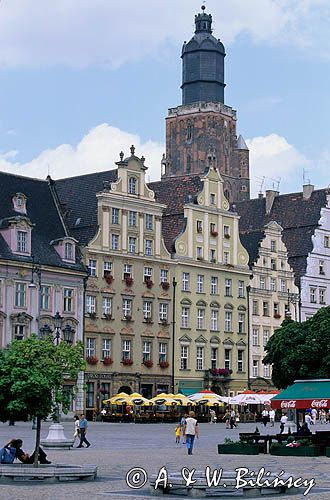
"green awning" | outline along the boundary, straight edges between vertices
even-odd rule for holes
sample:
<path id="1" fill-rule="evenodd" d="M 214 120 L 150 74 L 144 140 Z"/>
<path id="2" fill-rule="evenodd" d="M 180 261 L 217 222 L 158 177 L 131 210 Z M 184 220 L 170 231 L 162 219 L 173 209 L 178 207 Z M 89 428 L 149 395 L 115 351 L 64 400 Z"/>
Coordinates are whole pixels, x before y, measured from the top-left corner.
<path id="1" fill-rule="evenodd" d="M 282 409 L 306 409 L 310 408 L 323 409 L 330 408 L 330 379 L 316 379 L 312 380 L 298 380 L 292 385 L 271 399 L 271 404 L 273 408 Z"/>
<path id="2" fill-rule="evenodd" d="M 179 389 L 179 393 L 186 395 L 186 396 L 199 392 L 204 389 L 203 380 L 200 381 L 196 380 L 186 380 L 182 381 L 178 382 Z"/>

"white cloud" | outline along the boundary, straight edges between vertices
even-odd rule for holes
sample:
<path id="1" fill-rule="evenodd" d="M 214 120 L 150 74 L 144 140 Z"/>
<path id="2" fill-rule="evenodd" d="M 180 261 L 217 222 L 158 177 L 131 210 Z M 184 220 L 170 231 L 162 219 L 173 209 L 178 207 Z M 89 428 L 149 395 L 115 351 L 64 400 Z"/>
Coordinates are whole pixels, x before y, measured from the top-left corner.
<path id="1" fill-rule="evenodd" d="M 110 169 L 116 168 L 115 162 L 119 160 L 119 154 L 122 150 L 126 157 L 130 155 L 129 147 L 134 144 L 137 156 L 146 156 L 145 164 L 149 168 L 147 172 L 147 179 L 156 180 L 160 178 L 160 162 L 165 148 L 163 144 L 151 141 L 142 143 L 140 137 L 104 123 L 89 131 L 76 146 L 65 144 L 60 145 L 54 149 L 49 149 L 41 152 L 36 158 L 29 162 L 23 163 L 15 161 L 18 151 L 10 151 L 0 156 L 0 170 L 27 176 L 45 179 L 48 173 L 55 179 Z"/>
<path id="2" fill-rule="evenodd" d="M 153 0 L 126 0 L 122 2 L 115 0 L 66 0 L 48 1 L 45 9 L 46 0 L 3 0 L 0 4 L 0 66 L 52 66 L 60 64 L 78 68 L 92 65 L 116 67 L 129 61 L 135 61 L 152 57 L 164 57 L 168 44 L 179 43 L 192 35 L 194 14 L 200 10 L 201 0 L 166 0 L 166 2 L 157 2 Z M 294 44 L 304 49 L 317 49 L 316 53 L 330 57 L 330 39 L 328 35 L 329 17 L 329 0 L 226 0 L 208 0 L 207 9 L 213 14 L 215 33 L 223 39 L 226 44 L 231 44 L 240 33 L 247 33 L 257 42 Z"/>
<path id="3" fill-rule="evenodd" d="M 274 133 L 267 136 L 256 137 L 246 141 L 250 151 L 250 164 L 251 192 L 253 197 L 256 196 L 261 187 L 263 191 L 267 189 L 277 188 L 279 180 L 280 193 L 301 190 L 303 173 L 303 169 L 309 165 L 308 159 L 283 137 Z"/>

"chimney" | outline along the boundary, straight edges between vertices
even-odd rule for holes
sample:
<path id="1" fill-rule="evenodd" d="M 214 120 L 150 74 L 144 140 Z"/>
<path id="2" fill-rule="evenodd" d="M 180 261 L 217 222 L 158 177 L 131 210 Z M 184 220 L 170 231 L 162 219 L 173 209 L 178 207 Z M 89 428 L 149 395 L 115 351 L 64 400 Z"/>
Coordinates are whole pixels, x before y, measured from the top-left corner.
<path id="1" fill-rule="evenodd" d="M 279 192 L 274 190 L 266 190 L 266 212 L 267 216 L 271 212 L 275 197 L 279 195 Z"/>
<path id="2" fill-rule="evenodd" d="M 305 200 L 309 200 L 314 190 L 314 185 L 308 184 L 304 185 L 303 186 L 303 199 Z"/>

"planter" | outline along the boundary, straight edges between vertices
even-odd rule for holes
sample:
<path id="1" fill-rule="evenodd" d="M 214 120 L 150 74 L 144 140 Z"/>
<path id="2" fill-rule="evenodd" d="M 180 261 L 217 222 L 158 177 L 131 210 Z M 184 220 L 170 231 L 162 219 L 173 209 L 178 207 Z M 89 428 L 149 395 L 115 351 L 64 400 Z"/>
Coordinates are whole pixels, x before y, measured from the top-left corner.
<path id="1" fill-rule="evenodd" d="M 211 231 L 210 235 L 211 233 L 211 236 L 216 237 L 218 236 L 218 232 L 216 231 Z"/>
<path id="2" fill-rule="evenodd" d="M 230 239 L 230 235 L 229 234 L 225 234 L 224 237 L 224 238 L 229 239 Z"/>
<path id="3" fill-rule="evenodd" d="M 168 321 L 166 320 L 161 320 L 161 324 L 164 326 L 168 326 Z"/>
<path id="4" fill-rule="evenodd" d="M 133 285 L 134 281 L 133 278 L 129 277 L 127 277 L 126 279 L 125 277 L 125 282 L 128 287 L 129 285 L 129 287 Z"/>
<path id="5" fill-rule="evenodd" d="M 215 369 L 211 369 L 210 372 L 213 376 L 228 376 L 230 374 L 230 370 L 225 368 L 213 368 Z"/>
<path id="6" fill-rule="evenodd" d="M 279 314 L 274 314 L 274 318 L 276 319 L 280 319 L 281 317 L 281 315 Z"/>
<path id="7" fill-rule="evenodd" d="M 271 455 L 278 456 L 292 456 L 313 457 L 320 456 L 320 452 L 318 448 L 317 447 L 307 446 L 292 447 L 282 446 L 271 447 L 270 452 Z"/>
<path id="8" fill-rule="evenodd" d="M 114 362 L 113 361 L 111 357 L 105 357 L 103 360 L 104 365 L 110 365 Z"/>
<path id="9" fill-rule="evenodd" d="M 168 368 L 169 366 L 169 362 L 167 361 L 160 361 L 159 364 L 160 368 Z"/>
<path id="10" fill-rule="evenodd" d="M 153 286 L 153 282 L 150 280 L 145 280 L 145 285 L 146 283 L 147 288 L 151 289 Z"/>
<path id="11" fill-rule="evenodd" d="M 98 358 L 95 356 L 90 356 L 86 357 L 86 362 L 91 365 L 96 365 L 98 362 Z"/>
<path id="12" fill-rule="evenodd" d="M 143 360 L 143 365 L 147 367 L 148 368 L 152 368 L 153 366 L 153 361 L 149 360 L 145 360 L 144 362 Z"/>
<path id="13" fill-rule="evenodd" d="M 162 282 L 161 285 L 164 290 L 168 290 L 170 287 L 170 283 L 166 282 Z"/>
<path id="14" fill-rule="evenodd" d="M 123 365 L 129 366 L 133 365 L 133 360 L 131 359 L 123 359 L 122 361 Z"/>
<path id="15" fill-rule="evenodd" d="M 104 274 L 104 278 L 107 284 L 111 284 L 112 283 L 114 278 L 113 277 L 109 272 L 105 272 Z"/>
<path id="16" fill-rule="evenodd" d="M 237 444 L 218 444 L 218 453 L 221 454 L 230 454 L 251 455 L 258 455 L 259 453 L 259 448 L 258 444 L 251 444 L 239 443 Z"/>

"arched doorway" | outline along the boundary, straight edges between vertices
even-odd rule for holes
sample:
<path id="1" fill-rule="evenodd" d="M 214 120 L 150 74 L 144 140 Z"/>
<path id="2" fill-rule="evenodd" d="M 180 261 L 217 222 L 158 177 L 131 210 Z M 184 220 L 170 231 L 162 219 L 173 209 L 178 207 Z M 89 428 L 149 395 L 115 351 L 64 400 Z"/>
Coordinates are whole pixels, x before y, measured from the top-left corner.
<path id="1" fill-rule="evenodd" d="M 132 389 L 128 386 L 121 386 L 118 391 L 118 393 L 124 392 L 129 395 L 132 394 Z"/>

